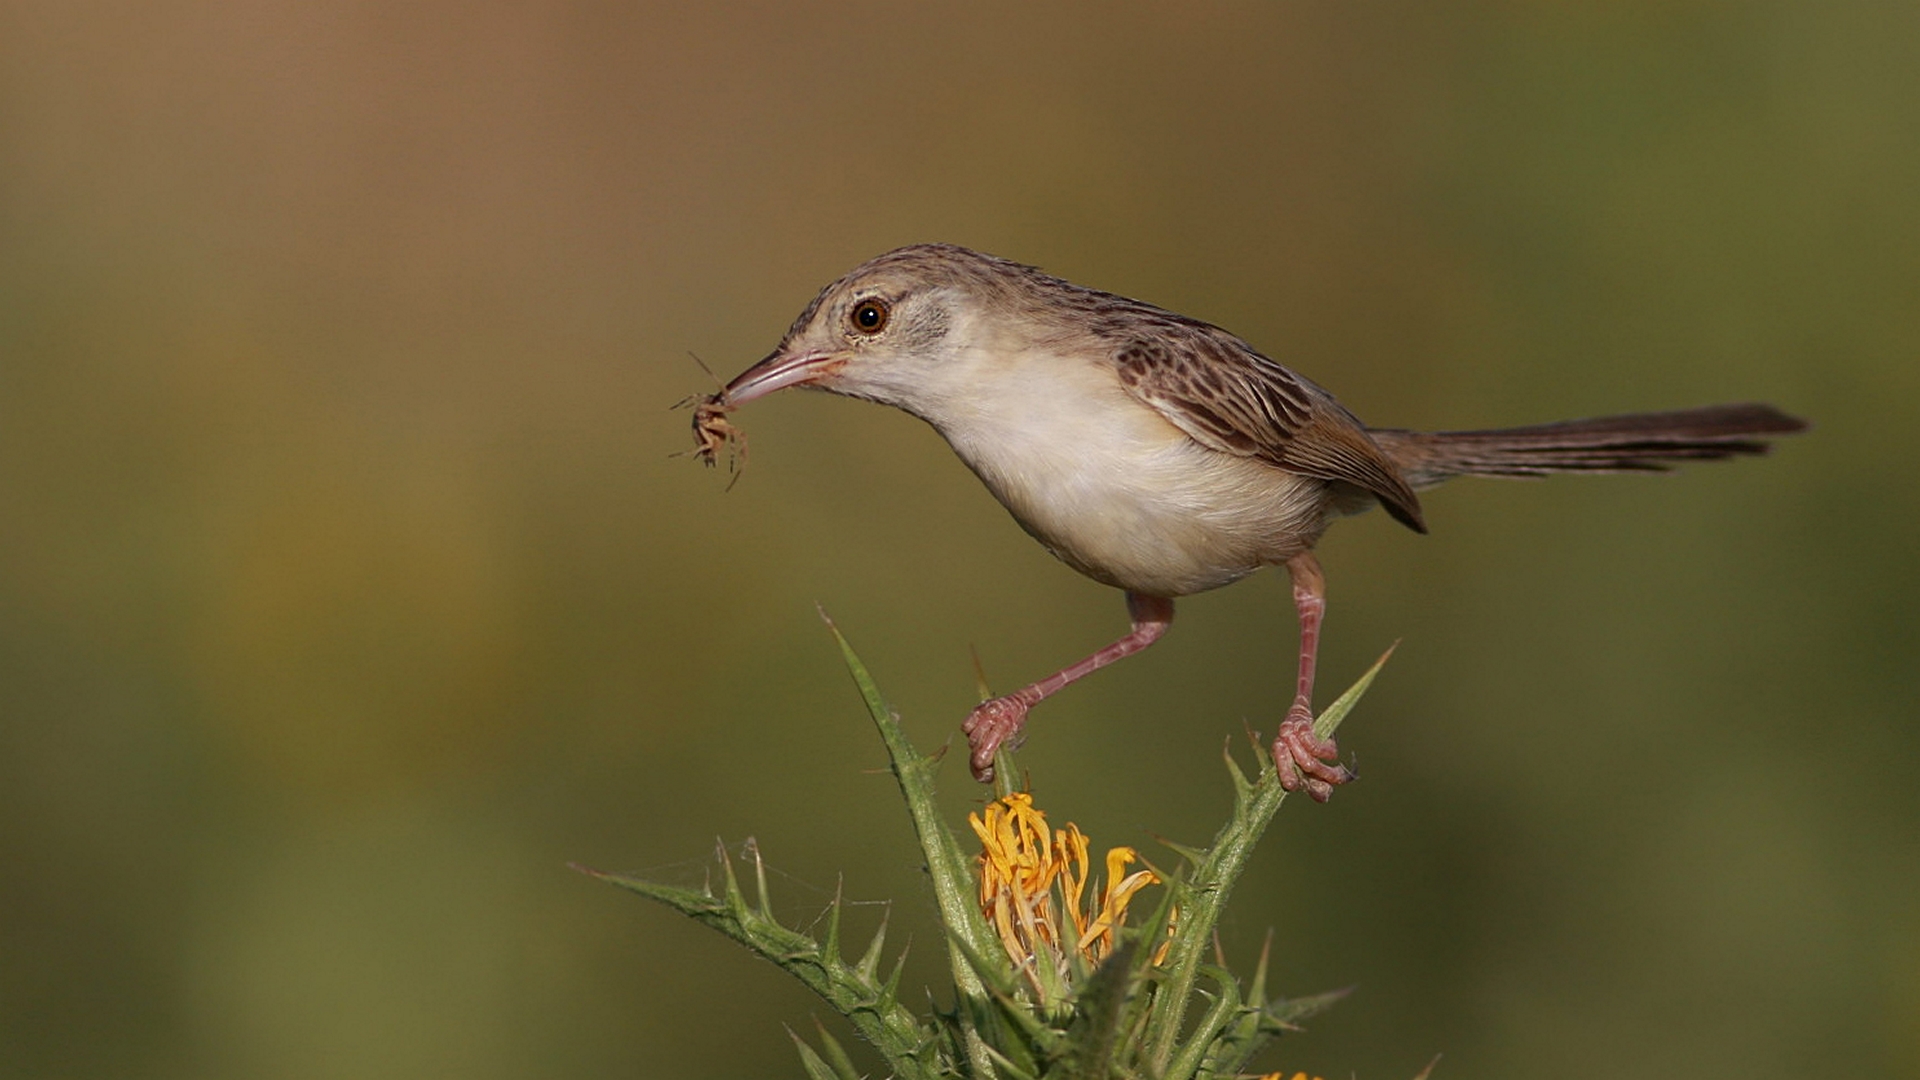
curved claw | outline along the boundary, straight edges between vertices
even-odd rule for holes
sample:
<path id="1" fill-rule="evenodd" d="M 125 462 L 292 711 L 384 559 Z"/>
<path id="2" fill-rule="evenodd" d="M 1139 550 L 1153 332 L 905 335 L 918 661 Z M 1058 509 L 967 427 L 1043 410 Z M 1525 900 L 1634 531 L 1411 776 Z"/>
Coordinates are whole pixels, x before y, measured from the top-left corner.
<path id="1" fill-rule="evenodd" d="M 1314 734 L 1311 716 L 1303 709 L 1296 706 L 1281 724 L 1271 749 L 1282 788 L 1288 792 L 1303 791 L 1317 802 L 1325 803 L 1330 799 L 1333 787 L 1354 780 L 1355 774 L 1339 762 L 1337 745 L 1332 738 L 1321 738 Z"/>
<path id="2" fill-rule="evenodd" d="M 983 702 L 972 710 L 962 726 L 970 747 L 969 763 L 974 779 L 983 783 L 991 781 L 995 775 L 994 758 L 1000 746 L 1021 733 L 1030 705 L 1016 695 L 1008 695 Z"/>

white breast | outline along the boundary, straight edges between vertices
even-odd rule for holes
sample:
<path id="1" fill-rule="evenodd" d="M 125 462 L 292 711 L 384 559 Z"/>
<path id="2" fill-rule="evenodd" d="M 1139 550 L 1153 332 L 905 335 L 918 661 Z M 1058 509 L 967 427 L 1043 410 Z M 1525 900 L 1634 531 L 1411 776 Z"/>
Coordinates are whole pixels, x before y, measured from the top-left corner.
<path id="1" fill-rule="evenodd" d="M 1151 595 L 1173 597 L 1219 587 L 1311 546 L 1325 525 L 1325 486 L 1255 461 L 1205 449 L 1123 389 L 1109 367 L 1087 360 L 1026 351 L 1015 360 L 976 353 L 950 368 L 940 407 L 923 413 L 1025 528 L 1064 561 L 1099 581 Z"/>

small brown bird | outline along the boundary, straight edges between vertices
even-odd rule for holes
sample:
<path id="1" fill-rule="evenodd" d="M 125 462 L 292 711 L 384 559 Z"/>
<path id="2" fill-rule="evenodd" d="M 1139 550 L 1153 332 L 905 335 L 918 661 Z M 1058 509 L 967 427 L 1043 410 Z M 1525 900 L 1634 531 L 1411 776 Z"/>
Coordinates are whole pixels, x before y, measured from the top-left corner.
<path id="1" fill-rule="evenodd" d="M 878 256 L 825 288 L 801 314 L 773 353 L 741 374 L 701 410 L 709 435 L 725 411 L 783 388 L 801 386 L 892 405 L 931 424 L 1031 536 L 1069 566 L 1127 593 L 1131 632 L 1073 666 L 975 708 L 965 722 L 975 778 L 991 779 L 996 748 L 1021 732 L 1030 706 L 1099 668 L 1148 647 L 1169 628 L 1176 598 L 1225 585 L 1268 565 L 1286 565 L 1291 576 L 1301 635 L 1296 694 L 1271 750 L 1284 787 L 1323 801 L 1353 774 L 1338 761 L 1336 744 L 1313 735 L 1311 703 L 1318 638 L 1325 605 L 1324 579 L 1312 549 L 1333 519 L 1378 505 L 1415 532 L 1426 532 L 1417 492 L 1461 474 L 1505 476 L 1665 470 L 1672 462 L 1766 452 L 1760 437 L 1801 431 L 1806 424 L 1764 404 L 1737 404 L 1486 431 L 1428 433 L 1366 427 L 1324 390 L 1224 330 L 1141 302 L 1079 286 L 1011 261 L 950 245 L 914 245 Z"/>

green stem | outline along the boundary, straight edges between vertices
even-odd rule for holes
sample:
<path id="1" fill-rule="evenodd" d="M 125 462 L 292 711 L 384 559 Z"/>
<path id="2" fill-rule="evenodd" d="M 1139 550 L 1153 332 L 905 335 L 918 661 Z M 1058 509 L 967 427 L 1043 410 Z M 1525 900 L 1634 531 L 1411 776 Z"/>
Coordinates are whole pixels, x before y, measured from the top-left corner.
<path id="1" fill-rule="evenodd" d="M 979 908 L 971 862 L 941 818 L 935 802 L 933 779 L 939 760 L 919 753 L 908 741 L 895 715 L 849 643 L 823 611 L 822 615 L 842 652 L 843 658 L 882 737 L 924 857 L 943 925 L 954 939 L 947 942 L 951 969 L 961 999 L 955 1005 L 966 1036 L 968 1056 L 976 1076 L 988 1080 L 997 1074 L 977 1024 L 991 1009 L 991 997 L 967 953 L 977 957 L 994 956 L 999 946 Z"/>
<path id="2" fill-rule="evenodd" d="M 1287 794 L 1271 762 L 1263 757 L 1258 782 L 1252 785 L 1228 759 L 1235 784 L 1235 812 L 1195 868 L 1182 891 L 1183 910 L 1162 969 L 1164 977 L 1156 992 L 1166 1003 L 1154 1009 L 1147 1035 L 1151 1061 L 1164 1076 L 1174 1053 L 1197 974 L 1227 900 L 1263 832 Z M 1330 737 L 1365 692 L 1392 652 L 1390 648 L 1367 672 L 1316 719 L 1314 730 L 1320 737 Z M 1197 1031 L 1193 1038 L 1209 1040 L 1213 1032 Z"/>

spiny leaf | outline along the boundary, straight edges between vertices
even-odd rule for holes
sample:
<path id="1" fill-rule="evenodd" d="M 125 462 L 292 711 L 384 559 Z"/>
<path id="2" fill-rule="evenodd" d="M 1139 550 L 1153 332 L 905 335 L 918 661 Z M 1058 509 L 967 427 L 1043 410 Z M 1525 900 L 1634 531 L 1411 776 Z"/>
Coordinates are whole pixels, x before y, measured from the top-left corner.
<path id="1" fill-rule="evenodd" d="M 846 1077 L 836 1074 L 832 1067 L 796 1033 L 789 1029 L 788 1033 L 792 1039 L 810 1080 L 859 1080 L 858 1076 Z"/>
<path id="2" fill-rule="evenodd" d="M 804 934 L 781 925 L 747 906 L 728 870 L 729 891 L 722 897 L 582 868 L 591 875 L 677 909 L 755 951 L 801 981 L 849 1020 L 860 1034 L 885 1058 L 894 1075 L 904 1080 L 936 1080 L 938 1073 L 924 1057 L 928 1037 L 915 1017 L 895 1001 L 882 1001 L 882 990 L 846 964 L 839 956 L 824 954 L 820 944 Z"/>
<path id="3" fill-rule="evenodd" d="M 1223 760 L 1229 773 L 1233 787 L 1236 807 L 1244 805 L 1252 796 L 1254 784 L 1246 775 L 1234 755 L 1231 739 L 1223 748 Z M 1255 746 L 1257 755 L 1260 749 L 1256 741 Z"/>
<path id="4" fill-rule="evenodd" d="M 1133 960 L 1139 949 L 1135 944 L 1124 944 L 1102 963 L 1076 997 L 1074 1003 L 1075 1024 L 1068 1034 L 1072 1075 L 1103 1078 L 1113 1074 L 1116 1061 L 1120 1059 L 1121 1017 L 1135 984 Z"/>
<path id="5" fill-rule="evenodd" d="M 869 945 L 858 962 L 854 965 L 854 969 L 862 979 L 870 982 L 876 979 L 886 937 L 891 908 L 883 917 Z"/>
<path id="6" fill-rule="evenodd" d="M 991 953 L 981 953 L 975 950 L 972 944 L 954 935 L 949 935 L 950 946 L 960 952 L 984 990 L 1015 997 L 1021 990 L 1017 974 L 1010 963 L 1000 959 L 997 942 Z"/>
<path id="7" fill-rule="evenodd" d="M 728 908 L 738 918 L 745 919 L 749 914 L 749 908 L 739 884 L 730 856 L 724 844 L 716 840 L 716 856 L 724 871 L 723 897 Z"/>
<path id="8" fill-rule="evenodd" d="M 958 942 L 965 941 L 976 955 L 985 951 L 993 937 L 973 899 L 974 890 L 969 861 L 940 815 L 933 796 L 933 773 L 937 762 L 914 749 L 863 663 L 823 609 L 820 614 L 839 646 L 846 665 L 881 736 L 918 839 L 950 946 L 948 959 L 958 993 L 973 1003 L 957 1010 L 963 1030 L 966 1058 L 978 1080 L 993 1080 L 995 1069 L 973 1024 L 987 990 Z"/>
<path id="9" fill-rule="evenodd" d="M 1241 1010 L 1241 999 L 1234 976 L 1222 969 L 1209 966 L 1202 970 L 1218 988 L 1217 996 L 1163 1074 L 1164 1080 L 1190 1080 L 1215 1049 L 1216 1040 Z"/>
<path id="10" fill-rule="evenodd" d="M 1301 1029 L 1291 1020 L 1305 1017 L 1326 1007 L 1346 993 L 1341 991 L 1296 1001 L 1278 1000 L 1264 1009 L 1240 1005 L 1213 1038 L 1195 1075 L 1205 1077 L 1238 1075 L 1256 1053 L 1274 1036 Z M 1197 1031 L 1206 1028 L 1204 1022 Z"/>
<path id="11" fill-rule="evenodd" d="M 744 843 L 743 849 L 753 862 L 759 905 L 759 914 L 770 920 L 774 918 L 771 910 L 770 897 L 764 860 L 754 837 L 748 836 Z"/>
<path id="12" fill-rule="evenodd" d="M 841 961 L 843 956 L 840 936 L 844 881 L 837 879 L 835 893 L 827 912 L 827 923 L 824 937 L 821 943 L 821 950 L 824 955 L 836 961 Z"/>
<path id="13" fill-rule="evenodd" d="M 821 1042 L 825 1057 L 841 1080 L 860 1080 L 859 1072 L 854 1066 L 842 1044 L 816 1019 L 815 1024 L 817 1036 Z"/>
<path id="14" fill-rule="evenodd" d="M 1005 1054 L 989 1045 L 986 1050 L 992 1061 L 1008 1074 L 1010 1080 L 1039 1080 L 1038 1074 L 1029 1071 L 1013 1061 Z"/>
<path id="15" fill-rule="evenodd" d="M 1163 837 L 1155 836 L 1156 842 L 1174 852 L 1190 865 L 1197 865 L 1204 861 L 1207 853 L 1205 849 L 1182 844 Z M 1162 875 L 1164 881 L 1166 876 Z"/>
<path id="16" fill-rule="evenodd" d="M 1262 948 L 1247 993 L 1248 999 L 1254 1001 L 1264 1001 L 1266 980 L 1274 937 L 1273 930 L 1269 927 L 1264 938 Z"/>
<path id="17" fill-rule="evenodd" d="M 1275 999 L 1267 1003 L 1263 1011 L 1268 1019 L 1289 1029 L 1295 1028 L 1298 1022 L 1321 1012 L 1353 993 L 1352 986 L 1305 997 Z"/>
<path id="18" fill-rule="evenodd" d="M 908 956 L 907 950 L 903 949 L 899 955 L 894 967 L 886 982 L 881 987 L 876 997 L 876 1007 L 882 1010 L 888 1010 L 894 1007 L 897 1000 L 898 989 Z"/>
<path id="19" fill-rule="evenodd" d="M 1321 738 L 1330 738 L 1367 691 L 1378 674 L 1397 649 L 1400 642 L 1396 641 L 1341 695 L 1317 717 L 1314 726 L 1315 734 Z"/>

